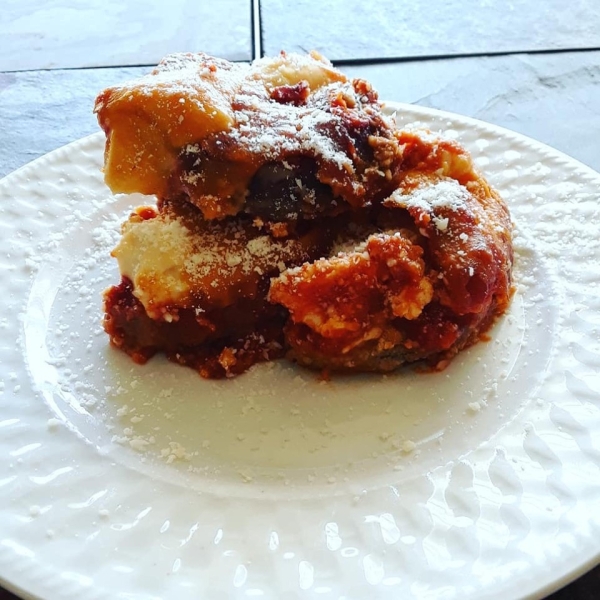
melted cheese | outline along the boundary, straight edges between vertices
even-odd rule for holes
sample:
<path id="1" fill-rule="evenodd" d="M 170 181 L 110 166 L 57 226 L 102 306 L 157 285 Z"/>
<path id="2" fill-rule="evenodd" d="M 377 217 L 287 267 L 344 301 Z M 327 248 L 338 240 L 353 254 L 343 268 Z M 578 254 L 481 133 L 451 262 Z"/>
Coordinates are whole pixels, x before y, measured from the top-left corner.
<path id="1" fill-rule="evenodd" d="M 194 307 L 200 310 L 230 305 L 240 298 L 252 298 L 257 295 L 259 283 L 268 275 L 278 274 L 291 263 L 296 264 L 306 259 L 307 255 L 300 240 L 275 240 L 248 225 L 233 222 L 209 224 L 166 212 L 145 220 L 134 214 L 123 226 L 122 238 L 112 254 L 117 259 L 121 274 L 133 282 L 135 296 L 139 299 L 150 317 L 159 318 L 174 307 Z"/>
<path id="2" fill-rule="evenodd" d="M 293 85 L 301 81 L 307 81 L 313 91 L 331 82 L 347 82 L 347 78 L 318 55 L 281 55 L 277 57 L 260 59 L 250 65 L 233 63 L 201 53 L 197 54 L 175 54 L 167 56 L 152 73 L 133 81 L 109 88 L 97 97 L 94 111 L 107 135 L 105 158 L 105 181 L 114 192 L 164 195 L 179 152 L 183 147 L 247 122 L 248 118 L 242 110 L 252 113 L 252 105 L 260 106 L 263 112 L 272 88 L 281 85 Z"/>

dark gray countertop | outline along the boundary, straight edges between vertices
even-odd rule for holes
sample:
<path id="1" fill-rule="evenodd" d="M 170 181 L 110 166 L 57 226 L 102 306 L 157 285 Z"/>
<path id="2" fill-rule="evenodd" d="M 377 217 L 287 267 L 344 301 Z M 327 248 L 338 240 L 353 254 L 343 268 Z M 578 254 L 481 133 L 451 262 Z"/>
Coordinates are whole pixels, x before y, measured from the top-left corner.
<path id="1" fill-rule="evenodd" d="M 383 1 L 366 4 L 357 0 L 333 0 L 318 4 L 310 0 L 300 0 L 290 3 L 285 0 L 261 0 L 264 50 L 269 56 L 280 51 L 318 50 L 333 60 L 421 57 L 537 51 L 600 47 L 600 13 L 596 0 L 575 0 L 566 5 L 560 0 L 498 2 L 494 0 L 414 0 L 410 3 Z"/>
<path id="2" fill-rule="evenodd" d="M 219 0 L 218 4 L 185 0 L 170 0 L 168 6 L 160 2 L 141 0 L 122 2 L 115 0 L 88 0 L 81 2 L 70 0 L 59 0 L 49 3 L 38 0 L 22 0 L 18 2 L 3 2 L 0 11 L 0 38 L 3 42 L 0 57 L 0 71 L 4 71 L 155 64 L 166 54 L 173 51 L 203 51 L 232 60 L 248 60 L 252 57 L 250 4 L 245 0 Z"/>
<path id="3" fill-rule="evenodd" d="M 405 3 L 380 2 L 366 15 L 363 6 L 355 1 L 322 3 L 318 11 L 306 0 L 291 4 L 278 0 L 261 0 L 261 38 L 266 52 L 317 48 L 333 59 L 352 60 L 343 67 L 348 74 L 370 80 L 383 99 L 419 104 L 472 116 L 523 133 L 564 152 L 600 171 L 600 49 L 600 15 L 595 0 L 574 0 L 567 9 L 557 0 L 540 3 L 530 0 L 517 0 L 507 4 L 484 0 L 413 2 L 407 11 Z M 55 148 L 99 130 L 91 110 L 97 92 L 108 85 L 147 72 L 148 66 L 169 51 L 203 50 L 237 60 L 250 60 L 254 46 L 251 3 L 241 0 L 228 0 L 212 10 L 209 4 L 178 0 L 169 15 L 140 1 L 133 2 L 120 12 L 115 1 L 87 2 L 85 8 L 72 8 L 67 0 L 48 6 L 37 0 L 0 7 L 0 31 L 4 45 L 0 58 L 0 177 Z M 600 566 L 549 598 L 553 600 L 590 600 L 600 598 Z M 11 594 L 0 590 L 0 599 L 16 598 Z M 80 22 L 84 29 L 73 33 Z"/>

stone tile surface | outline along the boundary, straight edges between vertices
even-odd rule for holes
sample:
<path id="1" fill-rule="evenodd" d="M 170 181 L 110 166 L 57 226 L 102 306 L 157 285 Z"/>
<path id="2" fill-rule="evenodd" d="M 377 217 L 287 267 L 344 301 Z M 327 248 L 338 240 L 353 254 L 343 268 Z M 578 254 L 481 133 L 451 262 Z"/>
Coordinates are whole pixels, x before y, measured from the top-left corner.
<path id="1" fill-rule="evenodd" d="M 550 596 L 545 600 L 597 600 L 600 596 L 600 565 L 589 572 Z"/>
<path id="2" fill-rule="evenodd" d="M 116 69 L 101 69 L 45 71 L 13 73 L 0 73 L 0 177 L 56 148 L 99 130 L 95 116 L 92 112 L 96 95 L 105 87 L 146 73 L 150 68 L 120 68 Z"/>
<path id="3" fill-rule="evenodd" d="M 543 0 L 536 2 L 529 0 L 416 0 L 410 2 L 365 2 L 357 0 L 333 0 L 317 3 L 310 0 L 261 0 L 261 10 L 264 53 L 273 54 L 283 49 L 292 51 L 317 49 L 332 60 L 413 57 L 499 52 L 521 52 L 534 50 L 600 47 L 600 12 L 597 0 L 573 0 L 566 5 L 562 0 Z"/>
<path id="4" fill-rule="evenodd" d="M 600 129 L 600 51 L 533 55 L 519 55 L 473 58 L 461 58 L 347 67 L 343 68 L 349 75 L 368 79 L 379 92 L 381 99 L 412 103 L 463 114 L 499 125 L 517 131 L 550 145 L 600 171 L 600 145 L 597 140 Z"/>
<path id="5" fill-rule="evenodd" d="M 50 2 L 35 0 L 4 0 L 0 5 L 0 71 L 14 70 L 155 64 L 167 53 L 177 51 L 204 51 L 233 60 L 247 60 L 251 58 L 251 0 L 221 0 L 217 3 L 193 0 L 126 0 L 87 0 L 81 3 L 70 0 L 54 0 Z"/>

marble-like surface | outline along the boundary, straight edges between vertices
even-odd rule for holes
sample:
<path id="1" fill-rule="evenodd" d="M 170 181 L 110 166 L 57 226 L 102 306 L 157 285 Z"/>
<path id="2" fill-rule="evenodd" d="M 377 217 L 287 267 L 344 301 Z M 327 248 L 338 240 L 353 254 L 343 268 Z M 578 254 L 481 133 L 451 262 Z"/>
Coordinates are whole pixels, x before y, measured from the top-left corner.
<path id="1" fill-rule="evenodd" d="M 251 2 L 247 0 L 221 0 L 217 3 L 189 0 L 172 0 L 168 3 L 161 0 L 88 0 L 81 2 L 58 0 L 43 3 L 38 0 L 5 0 L 0 5 L 0 71 L 65 68 L 99 66 L 156 64 L 166 53 L 177 51 L 204 51 L 233 60 L 247 60 L 251 58 Z"/>
<path id="2" fill-rule="evenodd" d="M 265 54 L 277 53 L 281 49 L 292 51 L 317 49 L 332 60 L 412 57 L 525 51 L 600 47 L 600 12 L 597 0 L 573 0 L 566 5 L 562 0 L 543 0 L 535 3 L 530 0 L 414 0 L 410 2 L 362 2 L 358 0 L 333 0 L 317 4 L 311 0 L 261 0 L 263 47 Z"/>
<path id="3" fill-rule="evenodd" d="M 115 69 L 64 70 L 11 73 L 0 73 L 0 177 L 46 153 L 79 138 L 99 130 L 96 118 L 92 112 L 96 95 L 105 87 L 143 74 L 149 68 L 121 68 Z"/>

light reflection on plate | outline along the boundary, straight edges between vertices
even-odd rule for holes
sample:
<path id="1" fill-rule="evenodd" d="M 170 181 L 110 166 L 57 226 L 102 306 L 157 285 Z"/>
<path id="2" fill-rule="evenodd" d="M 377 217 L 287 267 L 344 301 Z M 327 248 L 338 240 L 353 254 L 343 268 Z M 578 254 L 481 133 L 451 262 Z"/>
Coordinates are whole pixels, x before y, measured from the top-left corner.
<path id="1" fill-rule="evenodd" d="M 355 597 L 502 598 L 540 592 L 595 558 L 599 518 L 594 503 L 600 490 L 599 431 L 600 348 L 595 329 L 600 325 L 600 247 L 593 227 L 599 220 L 598 175 L 544 146 L 489 125 L 426 109 L 391 105 L 406 122 L 420 120 L 434 129 L 450 127 L 510 203 L 516 226 L 516 294 L 509 312 L 491 330 L 492 340 L 465 351 L 444 372 L 423 375 L 407 370 L 388 376 L 337 377 L 325 384 L 312 373 L 284 363 L 259 366 L 231 381 L 207 381 L 158 357 L 142 368 L 109 347 L 101 326 L 101 291 L 118 277 L 109 255 L 121 220 L 140 198 L 112 197 L 101 182 L 102 139 L 95 135 L 49 155 L 0 182 L 5 243 L 17 243 L 3 260 L 2 327 L 21 345 L 2 345 L 2 451 L 7 458 L 0 474 L 3 495 L 0 564 L 7 583 L 52 599 L 67 581 L 71 597 L 87 597 L 92 586 L 97 598 L 197 598 L 210 593 L 236 597 L 335 597 L 352 592 Z"/>

